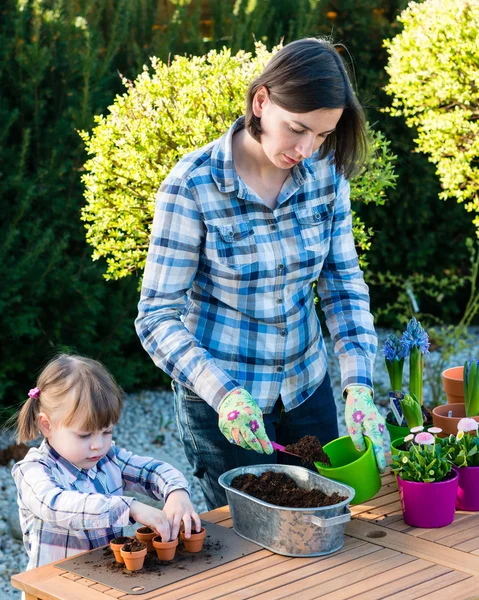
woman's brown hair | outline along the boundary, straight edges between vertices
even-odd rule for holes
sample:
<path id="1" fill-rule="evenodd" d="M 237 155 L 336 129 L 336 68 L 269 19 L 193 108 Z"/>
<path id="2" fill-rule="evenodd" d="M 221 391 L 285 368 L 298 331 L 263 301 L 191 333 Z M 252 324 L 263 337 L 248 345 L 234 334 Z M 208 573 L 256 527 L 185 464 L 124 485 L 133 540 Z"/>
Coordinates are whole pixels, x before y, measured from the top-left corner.
<path id="1" fill-rule="evenodd" d="M 351 83 L 341 57 L 333 44 L 326 40 L 317 38 L 305 38 L 289 43 L 271 58 L 263 72 L 250 85 L 247 93 L 245 127 L 256 141 L 261 142 L 261 119 L 253 114 L 253 99 L 258 89 L 263 86 L 267 89 L 269 96 L 273 103 L 286 111 L 299 114 L 321 109 L 343 109 L 343 113 L 334 132 L 328 136 L 319 149 L 319 160 L 331 156 L 337 170 L 348 178 L 356 174 L 366 162 L 368 155 L 368 140 L 364 112 L 354 93 Z"/>
<path id="2" fill-rule="evenodd" d="M 101 363 L 85 357 L 74 355 L 60 354 L 50 361 L 40 374 L 36 383 L 39 392 L 28 398 L 18 414 L 16 429 L 18 443 L 34 440 L 39 436 L 37 416 L 41 411 L 50 416 L 61 415 L 61 425 L 68 426 L 78 418 L 80 430 L 89 431 L 98 431 L 118 422 L 122 407 L 121 391 L 111 375 Z"/>

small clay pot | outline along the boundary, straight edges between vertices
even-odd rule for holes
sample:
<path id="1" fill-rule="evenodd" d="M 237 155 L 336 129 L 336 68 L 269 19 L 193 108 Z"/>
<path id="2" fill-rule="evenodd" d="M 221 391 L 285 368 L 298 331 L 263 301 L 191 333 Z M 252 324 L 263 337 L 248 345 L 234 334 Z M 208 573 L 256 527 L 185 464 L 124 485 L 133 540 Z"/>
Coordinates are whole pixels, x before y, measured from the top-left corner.
<path id="1" fill-rule="evenodd" d="M 124 536 L 120 536 L 110 541 L 110 546 L 115 556 L 116 561 L 121 564 L 124 564 L 124 561 L 121 555 L 120 549 L 127 543 L 133 541 L 133 538 Z"/>
<path id="2" fill-rule="evenodd" d="M 147 551 L 146 543 L 141 542 L 138 540 L 134 540 L 133 542 L 123 545 L 120 551 L 125 564 L 126 568 L 131 571 L 135 571 L 140 570 L 143 566 L 144 561 Z M 129 547 L 133 545 L 138 545 L 142 547 L 138 550 L 130 551 Z"/>
<path id="3" fill-rule="evenodd" d="M 458 366 L 456 367 L 449 368 L 442 372 L 442 384 L 447 397 L 447 402 L 450 404 L 457 404 L 464 403 L 464 366 Z"/>
<path id="4" fill-rule="evenodd" d="M 202 527 L 200 532 L 196 534 L 196 531 L 192 530 L 190 539 L 186 539 L 184 531 L 179 532 L 182 540 L 185 546 L 185 551 L 192 553 L 197 553 L 201 551 L 206 535 L 206 530 Z"/>
<path id="5" fill-rule="evenodd" d="M 442 433 L 437 436 L 444 438 L 448 435 L 452 434 L 456 435 L 458 431 L 457 426 L 460 420 L 466 416 L 465 411 L 465 403 L 460 404 L 446 404 L 435 407 L 432 412 L 434 426 L 442 428 Z M 470 417 L 479 423 L 479 416 Z M 449 412 L 452 413 L 451 417 L 447 417 Z"/>
<path id="6" fill-rule="evenodd" d="M 156 551 L 158 558 L 163 561 L 170 561 L 174 558 L 179 541 L 178 537 L 170 541 L 166 542 L 162 542 L 161 536 L 156 536 L 152 541 L 154 547 Z"/>
<path id="7" fill-rule="evenodd" d="M 136 532 L 136 538 L 140 541 L 145 543 L 147 547 L 147 552 L 153 552 L 154 550 L 152 539 L 158 535 L 155 531 L 152 530 L 148 527 L 140 527 Z"/>

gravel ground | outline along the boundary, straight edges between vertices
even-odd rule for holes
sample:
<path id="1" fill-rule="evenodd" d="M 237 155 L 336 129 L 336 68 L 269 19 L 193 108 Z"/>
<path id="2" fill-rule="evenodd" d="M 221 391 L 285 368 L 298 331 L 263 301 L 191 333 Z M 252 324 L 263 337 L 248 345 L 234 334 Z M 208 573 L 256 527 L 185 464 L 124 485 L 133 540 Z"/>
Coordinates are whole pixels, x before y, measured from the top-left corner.
<path id="1" fill-rule="evenodd" d="M 194 479 L 177 432 L 173 408 L 173 396 L 172 391 L 144 391 L 126 396 L 122 416 L 115 430 L 115 440 L 118 445 L 125 447 L 140 455 L 152 456 L 171 463 L 185 474 L 191 486 L 192 499 L 199 513 L 206 510 L 199 484 Z M 17 511 L 12 509 L 16 503 L 16 489 L 10 473 L 13 462 L 8 467 L 0 465 L 0 600 L 20 600 L 20 592 L 10 587 L 10 575 L 25 570 L 27 563 L 27 556 L 22 542 L 12 536 L 11 532 L 18 528 Z M 376 400 L 384 417 L 388 409 L 385 399 L 389 388 L 387 371 L 384 365 L 382 352 L 378 351 L 375 369 L 375 384 Z M 344 404 L 340 397 L 340 381 L 338 361 L 334 358 L 330 342 L 327 339 L 328 353 L 330 357 L 329 370 L 335 395 L 337 399 L 339 430 L 340 435 L 346 435 L 346 428 L 344 424 Z M 0 431 L 0 449 L 12 443 L 11 433 Z M 438 352 L 433 352 L 427 359 L 429 365 L 439 364 L 440 356 Z M 389 331 L 383 330 L 378 332 L 380 349 Z M 462 363 L 467 357 L 460 355 L 447 366 Z M 426 401 L 431 396 L 429 387 L 425 383 L 424 394 Z M 477 328 L 474 328 L 474 335 L 479 339 Z M 133 444 L 131 434 L 131 430 L 135 430 Z M 471 356 L 478 355 L 477 347 Z"/>

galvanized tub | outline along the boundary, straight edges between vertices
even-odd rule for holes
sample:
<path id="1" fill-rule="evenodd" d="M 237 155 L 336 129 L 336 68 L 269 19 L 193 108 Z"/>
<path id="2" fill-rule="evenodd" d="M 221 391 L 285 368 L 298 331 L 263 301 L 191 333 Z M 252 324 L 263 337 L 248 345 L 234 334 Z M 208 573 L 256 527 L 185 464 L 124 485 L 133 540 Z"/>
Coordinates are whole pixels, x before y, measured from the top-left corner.
<path id="1" fill-rule="evenodd" d="M 282 465 L 256 465 L 232 469 L 219 477 L 219 483 L 225 489 L 235 532 L 242 537 L 278 554 L 295 557 L 310 557 L 330 554 L 340 549 L 344 543 L 345 524 L 350 520 L 351 514 L 347 506 L 354 496 L 354 489 L 349 486 L 329 479 L 302 467 Z M 299 508 L 279 507 L 260 500 L 231 487 L 232 480 L 237 476 L 249 473 L 259 476 L 266 471 L 282 472 L 292 478 L 297 485 L 305 489 L 318 489 L 329 495 L 336 492 L 348 498 L 342 502 L 331 506 L 314 508 Z"/>

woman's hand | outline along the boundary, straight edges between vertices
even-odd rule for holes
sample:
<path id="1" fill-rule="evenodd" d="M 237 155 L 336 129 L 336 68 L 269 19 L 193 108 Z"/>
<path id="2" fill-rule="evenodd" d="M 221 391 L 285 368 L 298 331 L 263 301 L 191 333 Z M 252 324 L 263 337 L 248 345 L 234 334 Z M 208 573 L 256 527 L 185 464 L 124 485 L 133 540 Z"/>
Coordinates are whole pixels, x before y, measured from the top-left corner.
<path id="1" fill-rule="evenodd" d="M 130 516 L 138 522 L 149 527 L 159 535 L 160 535 L 163 541 L 170 541 L 170 525 L 167 516 L 164 511 L 137 501 L 134 499 L 130 506 Z"/>
<path id="2" fill-rule="evenodd" d="M 367 435 L 370 439 L 372 443 L 378 468 L 380 472 L 384 472 L 386 468 L 386 464 L 383 447 L 383 434 L 385 426 L 385 422 L 374 403 L 371 389 L 361 386 L 350 386 L 346 388 L 347 395 L 345 411 L 345 420 L 349 434 L 356 448 L 360 451 L 364 451 L 366 447 L 363 434 Z"/>
<path id="3" fill-rule="evenodd" d="M 248 450 L 252 449 L 261 454 L 271 454 L 273 449 L 264 428 L 262 412 L 250 394 L 245 389 L 239 388 L 227 395 L 220 404 L 218 413 L 219 417 L 218 425 L 220 430 L 229 442 L 240 446 Z"/>
<path id="4" fill-rule="evenodd" d="M 182 520 L 184 524 L 184 530 L 186 538 L 190 538 L 193 520 L 194 528 L 198 533 L 201 529 L 201 521 L 192 504 L 188 493 L 183 489 L 178 489 L 169 494 L 163 509 L 167 517 L 171 532 L 171 539 L 175 539 L 178 535 Z"/>

